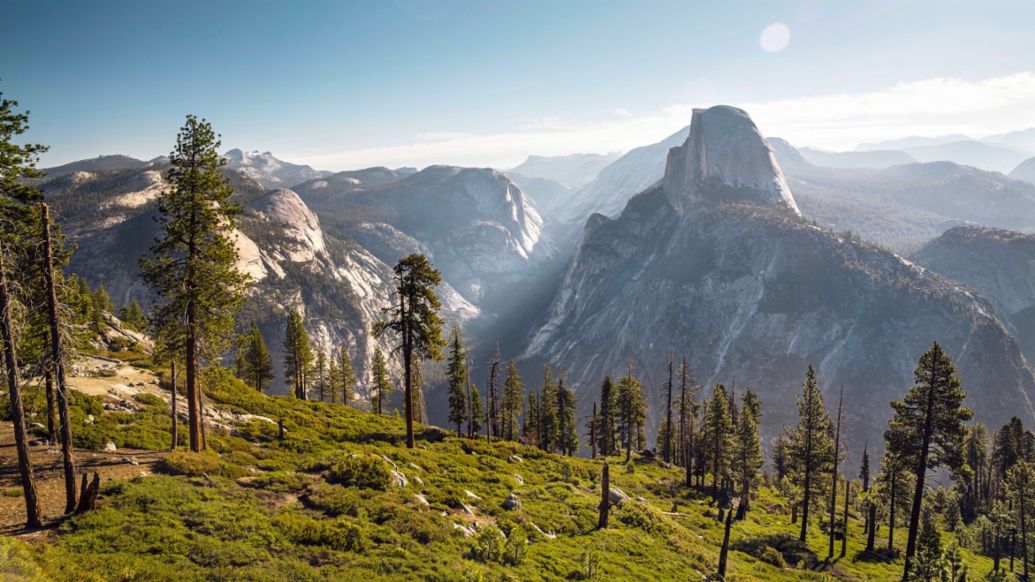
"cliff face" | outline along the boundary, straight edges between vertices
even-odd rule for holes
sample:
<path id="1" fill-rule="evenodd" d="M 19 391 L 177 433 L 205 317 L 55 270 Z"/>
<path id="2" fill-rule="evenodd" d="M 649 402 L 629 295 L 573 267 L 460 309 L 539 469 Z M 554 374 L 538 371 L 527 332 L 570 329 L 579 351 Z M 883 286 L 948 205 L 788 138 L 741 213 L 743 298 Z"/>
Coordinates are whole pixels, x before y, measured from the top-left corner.
<path id="1" fill-rule="evenodd" d="M 910 384 L 917 357 L 936 339 L 953 355 L 974 405 L 987 420 L 999 421 L 1017 413 L 1035 419 L 1030 399 L 1035 382 L 1016 344 L 988 303 L 948 281 L 874 246 L 840 238 L 801 220 L 789 188 L 762 137 L 743 111 L 720 106 L 695 113 L 688 141 L 670 152 L 664 180 L 631 199 L 617 220 L 598 215 L 590 218 L 550 310 L 549 320 L 535 336 L 527 353 L 565 369 L 570 382 L 579 387 L 581 410 L 588 410 L 603 374 L 619 375 L 630 358 L 650 391 L 652 427 L 656 427 L 668 356 L 686 357 L 702 385 L 720 382 L 756 389 L 764 404 L 763 424 L 768 435 L 793 420 L 795 399 L 808 364 L 814 366 L 828 395 L 844 384 L 850 435 L 877 443 L 890 409 L 887 401 L 899 397 Z"/>

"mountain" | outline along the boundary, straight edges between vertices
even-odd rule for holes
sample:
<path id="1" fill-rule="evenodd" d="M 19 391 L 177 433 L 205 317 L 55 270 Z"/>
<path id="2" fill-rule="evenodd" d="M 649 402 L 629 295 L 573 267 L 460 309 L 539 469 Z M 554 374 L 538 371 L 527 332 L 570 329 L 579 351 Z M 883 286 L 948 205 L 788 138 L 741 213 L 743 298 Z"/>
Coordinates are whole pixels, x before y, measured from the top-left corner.
<path id="1" fill-rule="evenodd" d="M 925 147 L 941 145 L 955 142 L 972 140 L 973 138 L 960 134 L 951 134 L 942 136 L 930 137 L 912 136 L 903 138 L 870 143 L 861 143 L 856 146 L 855 151 L 894 150 L 900 150 L 908 148 Z"/>
<path id="2" fill-rule="evenodd" d="M 1022 130 L 987 136 L 981 139 L 987 143 L 998 144 L 1022 151 L 1030 155 L 1035 154 L 1035 127 Z"/>
<path id="3" fill-rule="evenodd" d="M 1030 158 L 1021 163 L 1009 173 L 1009 177 L 1016 180 L 1021 180 L 1035 185 L 1035 158 Z"/>
<path id="4" fill-rule="evenodd" d="M 793 424 L 795 400 L 808 365 L 814 366 L 828 398 L 844 385 L 849 438 L 855 442 L 879 442 L 884 421 L 890 416 L 889 400 L 898 398 L 912 381 L 916 359 L 937 339 L 952 356 L 979 416 L 995 424 L 1017 414 L 1030 423 L 1035 413 L 1028 396 L 1035 388 L 1035 380 L 1012 336 L 987 302 L 956 284 L 875 246 L 833 234 L 805 221 L 769 146 L 743 110 L 720 106 L 694 112 L 688 140 L 670 151 L 662 180 L 632 198 L 616 219 L 598 213 L 589 218 L 545 323 L 533 337 L 525 356 L 530 363 L 546 362 L 564 370 L 569 384 L 578 387 L 580 412 L 587 413 L 603 376 L 623 374 L 627 362 L 632 362 L 648 389 L 651 412 L 649 426 L 656 429 L 660 415 L 658 408 L 669 357 L 685 358 L 704 387 L 721 381 L 755 389 L 763 402 L 765 433 L 771 436 L 784 424 Z"/>
<path id="5" fill-rule="evenodd" d="M 332 172 L 315 170 L 307 165 L 301 165 L 283 161 L 276 158 L 270 152 L 246 151 L 239 149 L 232 149 L 226 152 L 227 168 L 240 172 L 254 180 L 264 188 L 269 189 L 291 186 L 309 180 L 326 176 Z"/>
<path id="6" fill-rule="evenodd" d="M 506 172 L 507 177 L 534 201 L 537 208 L 542 213 L 548 215 L 568 203 L 572 194 L 572 189 L 556 181 L 544 178 L 529 177 L 515 172 Z"/>
<path id="7" fill-rule="evenodd" d="M 1035 236 L 990 227 L 960 226 L 950 229 L 924 246 L 910 258 L 921 265 L 966 285 L 988 300 L 1016 335 L 1029 361 L 1035 361 Z"/>
<path id="8" fill-rule="evenodd" d="M 799 148 L 800 153 L 813 165 L 837 168 L 885 168 L 895 165 L 917 162 L 918 161 L 906 152 L 891 150 L 880 150 L 835 152 L 806 148 Z"/>
<path id="9" fill-rule="evenodd" d="M 610 216 L 620 211 L 631 196 L 649 186 L 662 177 L 665 165 L 665 157 L 670 148 L 677 146 L 685 140 L 689 130 L 688 126 L 671 135 L 660 142 L 633 149 L 600 171 L 596 178 L 576 191 L 567 204 L 557 210 L 557 219 L 562 222 L 575 222 L 581 224 L 593 213 L 598 212 Z"/>
<path id="10" fill-rule="evenodd" d="M 293 189 L 305 196 L 312 196 L 317 197 L 325 195 L 331 196 L 361 188 L 382 185 L 399 180 L 416 172 L 415 170 L 404 168 L 395 170 L 384 167 L 372 167 L 364 169 L 339 172 L 296 184 Z"/>
<path id="11" fill-rule="evenodd" d="M 980 142 L 973 140 L 962 140 L 953 142 L 915 147 L 902 148 L 902 150 L 921 162 L 949 161 L 964 165 L 968 165 L 986 170 L 1007 173 L 1026 157 L 1024 152 L 1008 147 Z"/>
<path id="12" fill-rule="evenodd" d="M 145 168 L 160 162 L 159 157 L 149 162 L 122 155 L 102 155 L 95 158 L 75 161 L 62 165 L 44 169 L 47 179 L 51 179 L 79 171 L 90 172 L 97 172 L 117 170 Z"/>
<path id="13" fill-rule="evenodd" d="M 620 157 L 618 151 L 606 154 L 591 154 L 579 153 L 556 157 L 530 156 L 521 164 L 507 171 L 508 174 L 513 173 L 532 178 L 548 179 L 573 189 L 583 186 L 595 178 L 602 169 Z"/>
<path id="14" fill-rule="evenodd" d="M 318 218 L 292 189 L 268 190 L 240 172 L 225 171 L 235 190 L 234 199 L 243 206 L 237 238 L 240 268 L 254 279 L 254 285 L 239 320 L 258 322 L 272 353 L 275 370 L 274 391 L 284 391 L 282 346 L 287 310 L 299 309 L 314 340 L 325 350 L 348 346 L 363 390 L 375 347 L 389 348 L 370 337 L 371 325 L 390 300 L 392 289 L 391 267 L 355 241 L 338 238 L 325 232 Z M 70 241 L 77 247 L 68 268 L 83 277 L 93 286 L 105 285 L 117 307 L 136 299 L 147 307 L 153 295 L 140 279 L 137 262 L 159 234 L 154 203 L 166 185 L 161 168 L 99 172 L 75 172 L 43 183 L 41 188 L 65 226 Z M 461 322 L 473 318 L 479 311 L 445 283 L 439 288 L 447 320 Z"/>
<path id="15" fill-rule="evenodd" d="M 495 291 L 511 291 L 510 285 L 533 273 L 537 258 L 553 256 L 556 250 L 543 231 L 543 219 L 534 205 L 516 185 L 500 172 L 489 169 L 432 166 L 419 172 L 395 180 L 369 184 L 322 179 L 301 184 L 296 188 L 303 199 L 319 216 L 326 229 L 336 236 L 356 240 L 387 264 L 394 265 L 399 258 L 413 252 L 426 253 L 448 282 L 469 301 L 477 305 Z"/>

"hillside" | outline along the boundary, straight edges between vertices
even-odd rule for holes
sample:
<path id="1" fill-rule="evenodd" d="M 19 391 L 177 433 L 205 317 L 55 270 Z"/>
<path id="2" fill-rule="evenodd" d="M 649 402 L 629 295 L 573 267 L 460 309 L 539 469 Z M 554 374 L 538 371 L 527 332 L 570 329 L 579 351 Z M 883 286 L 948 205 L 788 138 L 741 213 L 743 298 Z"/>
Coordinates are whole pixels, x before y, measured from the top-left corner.
<path id="1" fill-rule="evenodd" d="M 0 516 L 11 537 L 0 537 L 0 571 L 6 579 L 57 580 L 287 580 L 319 579 L 420 580 L 699 579 L 715 570 L 723 530 L 706 495 L 681 486 L 681 472 L 638 455 L 627 465 L 620 456 L 611 459 L 611 486 L 631 496 L 613 508 L 610 528 L 596 530 L 601 460 L 563 457 L 518 444 L 461 439 L 435 427 L 421 427 L 417 449 L 404 449 L 402 421 L 338 405 L 262 396 L 222 372 L 208 376 L 208 454 L 165 453 L 169 431 L 167 370 L 155 370 L 163 382 L 140 385 L 136 396 L 126 399 L 124 379 L 152 373 L 144 355 L 123 351 L 109 378 L 115 394 L 101 396 L 75 392 L 73 418 L 80 458 L 100 455 L 120 471 L 107 470 L 97 510 L 64 521 L 41 533 L 18 534 L 9 509 L 19 503 L 15 475 L 0 473 Z M 861 553 L 862 525 L 853 505 L 847 557 L 828 564 L 815 557 L 825 554 L 826 537 L 814 526 L 807 548 L 797 545 L 785 498 L 763 486 L 746 521 L 735 523 L 731 534 L 730 580 L 878 580 L 895 578 L 902 564 Z M 973 572 L 989 571 L 991 560 L 963 552 Z M 89 452 L 110 441 L 119 449 L 110 455 Z M 45 500 L 44 515 L 52 521 L 60 507 Z M 507 510 L 503 502 L 512 495 L 521 505 Z M 34 459 L 45 455 L 46 445 L 33 447 Z M 283 420 L 285 435 L 278 439 L 277 420 Z M 886 528 L 881 529 L 877 544 L 883 548 Z M 905 531 L 895 532 L 901 546 Z"/>

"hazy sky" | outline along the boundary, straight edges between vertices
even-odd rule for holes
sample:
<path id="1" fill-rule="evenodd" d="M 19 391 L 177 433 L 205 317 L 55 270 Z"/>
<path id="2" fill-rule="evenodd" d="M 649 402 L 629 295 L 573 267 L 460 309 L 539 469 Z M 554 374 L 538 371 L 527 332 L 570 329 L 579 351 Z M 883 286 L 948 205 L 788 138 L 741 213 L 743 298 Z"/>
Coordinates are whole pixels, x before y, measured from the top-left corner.
<path id="1" fill-rule="evenodd" d="M 269 150 L 281 158 L 327 169 L 443 163 L 504 167 L 519 163 L 525 156 L 622 150 L 656 141 L 688 124 L 690 108 L 725 103 L 746 107 L 766 135 L 783 137 L 795 144 L 848 150 L 860 141 L 949 133 L 986 134 L 1035 126 L 1035 1 L 871 1 L 723 2 L 570 0 L 526 1 L 371 0 L 366 2 L 96 1 L 0 0 L 0 90 L 32 111 L 31 140 L 51 145 L 44 166 L 113 152 L 148 158 L 169 152 L 185 113 L 207 117 L 223 135 L 224 147 Z"/>

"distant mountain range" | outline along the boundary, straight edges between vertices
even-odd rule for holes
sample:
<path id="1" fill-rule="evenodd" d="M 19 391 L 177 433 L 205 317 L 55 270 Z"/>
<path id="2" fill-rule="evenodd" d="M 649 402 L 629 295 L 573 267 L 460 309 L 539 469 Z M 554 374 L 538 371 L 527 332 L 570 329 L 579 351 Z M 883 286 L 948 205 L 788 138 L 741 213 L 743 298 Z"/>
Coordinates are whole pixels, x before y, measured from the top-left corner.
<path id="1" fill-rule="evenodd" d="M 550 180 L 572 189 L 579 188 L 594 179 L 602 169 L 618 158 L 620 154 L 616 152 L 605 154 L 575 154 L 554 157 L 530 156 L 521 164 L 507 171 L 508 174 L 517 174 L 530 178 L 537 178 Z"/>

